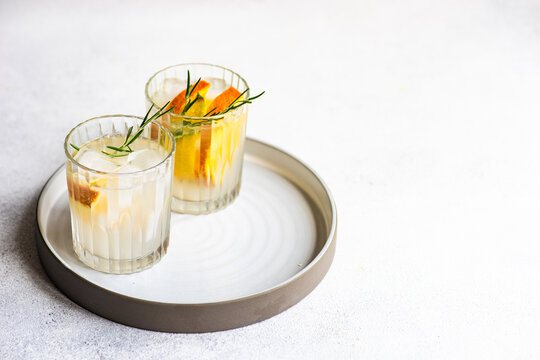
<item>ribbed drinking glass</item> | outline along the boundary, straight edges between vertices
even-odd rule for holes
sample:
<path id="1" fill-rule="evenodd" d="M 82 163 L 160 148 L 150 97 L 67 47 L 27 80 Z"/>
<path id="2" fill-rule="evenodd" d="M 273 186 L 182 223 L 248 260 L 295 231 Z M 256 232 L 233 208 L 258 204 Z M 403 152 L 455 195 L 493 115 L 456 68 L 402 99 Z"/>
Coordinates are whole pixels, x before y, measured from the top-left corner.
<path id="1" fill-rule="evenodd" d="M 65 140 L 66 168 L 74 251 L 82 262 L 92 268 L 106 273 L 131 273 L 145 269 L 160 260 L 166 253 L 169 241 L 171 197 L 175 142 L 169 130 L 156 122 L 151 123 L 146 126 L 137 140 L 129 146 L 133 152 L 125 156 L 114 157 L 103 154 L 102 150 L 108 150 L 107 146 L 120 146 L 125 139 L 129 128 L 133 127 L 132 134 L 137 131 L 142 119 L 134 116 L 113 115 L 94 118 L 80 124 L 69 133 Z"/>
<path id="2" fill-rule="evenodd" d="M 173 132 L 176 143 L 172 210 L 180 213 L 201 214 L 210 213 L 224 208 L 234 201 L 240 191 L 243 161 L 247 113 L 247 104 L 220 116 L 211 116 L 193 117 L 170 113 L 163 116 L 159 121 Z M 203 64 L 179 64 L 159 71 L 148 80 L 145 90 L 147 108 L 153 105 L 156 109 L 161 108 L 187 87 L 187 74 L 189 69 L 192 86 L 199 78 L 211 84 L 204 100 L 209 103 L 222 92 L 233 86 L 239 93 L 246 91 L 244 98 L 249 98 L 248 85 L 242 77 L 230 70 L 217 65 Z"/>

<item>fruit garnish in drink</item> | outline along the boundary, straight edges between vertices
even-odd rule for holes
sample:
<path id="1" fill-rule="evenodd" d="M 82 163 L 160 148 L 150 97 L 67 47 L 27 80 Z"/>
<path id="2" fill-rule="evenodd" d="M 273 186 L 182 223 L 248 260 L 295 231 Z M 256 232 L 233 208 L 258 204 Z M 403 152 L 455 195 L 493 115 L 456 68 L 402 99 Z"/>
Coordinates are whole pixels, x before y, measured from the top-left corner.
<path id="1" fill-rule="evenodd" d="M 192 86 L 190 86 L 190 75 L 188 70 L 188 77 L 186 89 L 179 93 L 170 103 L 170 107 L 174 108 L 173 112 L 177 114 L 194 117 L 203 116 L 205 107 L 205 97 L 210 87 L 210 83 L 200 79 Z"/>
<path id="2" fill-rule="evenodd" d="M 67 181 L 68 187 L 69 198 L 73 198 L 79 202 L 83 205 L 90 208 L 97 198 L 99 194 L 99 192 L 91 188 L 89 185 L 90 184 L 78 183 L 75 182 L 71 179 L 69 177 Z"/>
<path id="3" fill-rule="evenodd" d="M 176 95 L 170 104 L 175 106 L 171 116 L 171 126 L 176 138 L 175 178 L 182 182 L 185 189 L 188 182 L 211 184 L 222 183 L 224 174 L 232 165 L 233 158 L 240 139 L 245 129 L 245 113 L 233 113 L 229 116 L 231 112 L 261 96 L 264 92 L 258 95 L 247 99 L 243 98 L 250 89 L 240 92 L 231 85 L 212 99 L 207 96 L 214 81 L 210 78 L 206 80 L 199 78 L 192 86 L 190 73 L 188 69 L 186 88 Z"/>
<path id="4" fill-rule="evenodd" d="M 226 90 L 216 97 L 210 104 L 208 108 L 211 109 L 207 112 L 206 116 L 213 116 L 214 114 L 218 114 L 239 99 L 243 94 L 238 91 L 238 90 L 231 86 Z"/>
<path id="5" fill-rule="evenodd" d="M 216 97 L 212 102 L 209 107 L 210 111 L 204 116 L 213 116 L 222 115 L 227 113 L 240 107 L 245 104 L 251 103 L 253 100 L 258 98 L 264 94 L 264 91 L 256 96 L 249 98 L 246 100 L 241 99 L 243 96 L 250 89 L 247 89 L 241 93 L 238 90 L 231 86 L 226 90 Z"/>
<path id="6" fill-rule="evenodd" d="M 241 93 L 232 86 L 231 86 L 216 97 L 212 101 L 209 106 L 206 97 L 211 84 L 200 77 L 195 84 L 191 85 L 190 80 L 190 73 L 188 69 L 187 74 L 187 88 L 183 90 L 170 101 L 170 107 L 174 108 L 173 113 L 179 115 L 190 117 L 205 117 L 223 115 L 244 105 L 250 103 L 264 94 L 264 91 L 257 95 L 246 100 L 242 99 L 243 95 L 249 91 L 249 88 Z M 195 107 L 197 107 L 197 111 L 190 111 Z M 205 113 L 200 110 L 210 110 Z"/>
<path id="7" fill-rule="evenodd" d="M 209 175 L 213 178 L 215 178 L 211 170 L 213 166 L 206 166 L 211 161 L 207 161 L 211 156 L 210 152 L 212 143 L 212 129 L 208 127 L 201 127 L 200 163 L 201 165 L 199 170 L 202 175 L 206 177 Z M 210 116 L 214 114 L 218 114 L 223 111 L 229 106 L 235 103 L 243 94 L 233 87 L 231 86 L 215 98 L 210 104 L 208 108 L 211 110 L 205 115 Z M 216 136 L 214 136 L 214 141 L 216 140 Z M 220 146 L 218 142 L 218 147 Z"/>

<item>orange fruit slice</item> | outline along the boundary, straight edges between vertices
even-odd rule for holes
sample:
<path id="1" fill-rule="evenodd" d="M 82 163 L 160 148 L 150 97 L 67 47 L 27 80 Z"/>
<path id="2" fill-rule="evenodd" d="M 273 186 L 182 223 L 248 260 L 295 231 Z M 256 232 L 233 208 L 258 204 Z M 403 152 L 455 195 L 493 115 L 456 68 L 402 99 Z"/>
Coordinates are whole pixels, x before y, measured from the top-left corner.
<path id="1" fill-rule="evenodd" d="M 94 190 L 87 184 L 82 184 L 74 181 L 69 177 L 67 180 L 69 196 L 83 205 L 87 207 L 91 207 L 95 200 L 98 198 L 99 192 Z"/>
<path id="2" fill-rule="evenodd" d="M 181 114 L 186 102 L 186 89 L 185 89 L 177 95 L 169 104 L 168 108 L 174 107 L 173 113 L 177 114 Z M 190 95 L 190 99 L 194 99 L 198 94 L 204 98 L 211 84 L 201 79 L 195 88 Z"/>
<path id="3" fill-rule="evenodd" d="M 199 174 L 203 176 L 207 182 L 209 182 L 211 173 L 210 175 L 207 165 L 207 159 L 211 156 L 210 152 L 212 144 L 212 123 L 208 124 L 201 124 L 200 137 L 200 159 Z"/>
<path id="4" fill-rule="evenodd" d="M 222 162 L 218 159 L 216 154 L 220 154 L 224 141 L 229 141 L 222 136 L 212 141 L 212 134 L 213 132 L 212 125 L 201 125 L 200 154 L 200 174 L 209 182 L 211 178 L 215 182 L 218 174 L 212 174 L 214 166 L 211 166 L 212 160 L 217 163 Z M 212 112 L 206 116 L 211 116 L 220 112 L 232 105 L 234 101 L 238 99 L 241 94 L 238 90 L 231 86 L 216 97 L 207 108 Z M 220 127 L 219 125 L 213 130 L 217 131 L 222 129 L 223 123 Z M 214 159 L 212 159 L 212 155 L 214 155 Z"/>
<path id="5" fill-rule="evenodd" d="M 208 109 L 212 111 L 208 116 L 211 116 L 220 112 L 224 110 L 236 100 L 241 94 L 238 90 L 231 86 L 231 87 L 224 91 L 214 99 L 208 107 Z"/>

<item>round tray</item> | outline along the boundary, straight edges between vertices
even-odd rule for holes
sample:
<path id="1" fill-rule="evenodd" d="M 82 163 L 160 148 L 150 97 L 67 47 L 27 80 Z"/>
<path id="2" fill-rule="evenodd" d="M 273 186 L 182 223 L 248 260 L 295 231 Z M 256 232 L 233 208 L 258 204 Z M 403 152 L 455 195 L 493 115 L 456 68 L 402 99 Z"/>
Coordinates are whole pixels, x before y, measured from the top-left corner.
<path id="1" fill-rule="evenodd" d="M 76 303 L 99 315 L 122 324 L 150 330 L 173 332 L 209 332 L 241 327 L 269 318 L 296 304 L 317 286 L 329 269 L 335 252 L 337 219 L 335 204 L 326 185 L 311 169 L 283 151 L 253 139 L 247 139 L 242 188 L 238 199 L 225 210 L 213 214 L 200 216 L 172 214 L 170 243 L 167 255 L 151 268 L 135 274 L 123 275 L 106 274 L 90 269 L 80 262 L 72 248 L 70 219 L 65 171 L 63 166 L 54 173 L 43 188 L 37 207 L 37 248 L 43 267 L 57 287 Z"/>

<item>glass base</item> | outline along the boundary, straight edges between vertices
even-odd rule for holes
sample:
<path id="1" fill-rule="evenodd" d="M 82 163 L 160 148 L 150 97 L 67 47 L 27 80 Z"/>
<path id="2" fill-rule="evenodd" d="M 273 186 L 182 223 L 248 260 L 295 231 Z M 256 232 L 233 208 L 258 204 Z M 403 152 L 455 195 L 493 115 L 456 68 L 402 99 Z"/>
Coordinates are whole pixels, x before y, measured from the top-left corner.
<path id="1" fill-rule="evenodd" d="M 173 197 L 172 202 L 171 210 L 178 213 L 187 214 L 200 215 L 212 213 L 224 209 L 229 205 L 235 200 L 239 193 L 240 187 L 240 182 L 235 188 L 225 195 L 217 199 L 210 200 L 204 201 L 189 201 L 183 200 Z"/>
<path id="2" fill-rule="evenodd" d="M 150 267 L 160 261 L 162 257 L 166 254 L 169 242 L 169 237 L 167 236 L 163 243 L 153 252 L 142 257 L 134 259 L 124 260 L 107 259 L 93 254 L 89 251 L 78 244 L 74 244 L 74 250 L 81 262 L 95 270 L 107 273 L 120 274 L 127 274 L 141 271 Z"/>

